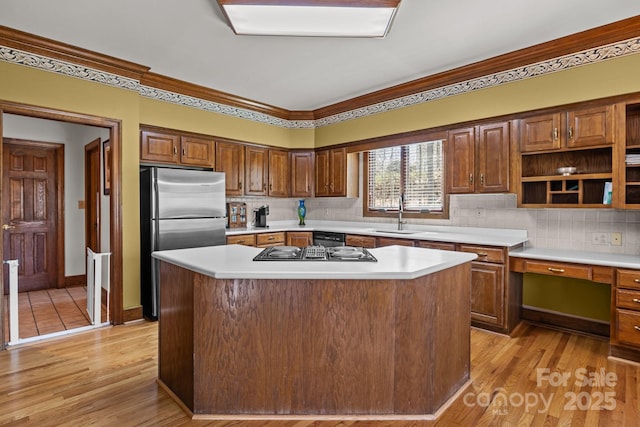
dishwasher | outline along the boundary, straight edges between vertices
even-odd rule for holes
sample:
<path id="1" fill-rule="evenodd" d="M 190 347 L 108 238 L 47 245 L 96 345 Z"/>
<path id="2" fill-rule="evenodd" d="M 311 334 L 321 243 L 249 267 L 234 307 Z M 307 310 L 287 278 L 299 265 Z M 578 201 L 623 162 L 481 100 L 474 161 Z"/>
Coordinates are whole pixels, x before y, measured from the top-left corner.
<path id="1" fill-rule="evenodd" d="M 331 247 L 344 246 L 346 237 L 345 233 L 328 232 L 320 231 L 313 231 L 313 245 L 318 246 Z"/>

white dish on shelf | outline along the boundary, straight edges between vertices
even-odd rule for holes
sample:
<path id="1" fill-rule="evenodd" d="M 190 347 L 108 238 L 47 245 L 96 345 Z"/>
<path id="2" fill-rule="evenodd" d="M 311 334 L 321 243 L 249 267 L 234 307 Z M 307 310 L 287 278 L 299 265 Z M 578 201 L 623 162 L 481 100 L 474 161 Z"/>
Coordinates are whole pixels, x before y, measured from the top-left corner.
<path id="1" fill-rule="evenodd" d="M 557 169 L 557 173 L 558 173 L 564 176 L 568 176 L 576 172 L 576 167 L 561 167 Z"/>

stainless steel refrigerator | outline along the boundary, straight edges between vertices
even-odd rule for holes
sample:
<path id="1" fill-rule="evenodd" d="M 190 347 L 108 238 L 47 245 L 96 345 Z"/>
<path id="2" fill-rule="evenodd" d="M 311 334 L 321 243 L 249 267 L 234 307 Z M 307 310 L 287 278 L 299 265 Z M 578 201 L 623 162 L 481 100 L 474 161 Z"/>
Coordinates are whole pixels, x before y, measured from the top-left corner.
<path id="1" fill-rule="evenodd" d="M 141 269 L 141 300 L 144 316 L 149 319 L 157 320 L 159 313 L 159 262 L 150 256 L 153 251 L 221 245 L 226 243 L 225 229 L 226 225 L 225 213 L 225 173 L 211 171 L 152 167 L 142 167 L 140 173 L 140 185 Z"/>

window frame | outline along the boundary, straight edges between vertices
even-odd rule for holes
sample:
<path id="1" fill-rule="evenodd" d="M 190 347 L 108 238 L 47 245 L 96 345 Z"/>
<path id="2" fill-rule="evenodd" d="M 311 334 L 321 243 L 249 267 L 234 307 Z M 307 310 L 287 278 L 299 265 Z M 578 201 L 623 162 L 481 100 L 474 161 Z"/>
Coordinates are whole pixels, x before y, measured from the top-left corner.
<path id="1" fill-rule="evenodd" d="M 369 210 L 369 157 L 368 152 L 377 149 L 395 146 L 402 146 L 437 140 L 443 140 L 443 183 L 443 202 L 442 211 L 424 213 L 413 211 L 403 211 L 403 218 L 438 219 L 449 219 L 449 196 L 446 182 L 447 154 L 446 145 L 447 143 L 446 132 L 428 132 L 422 131 L 382 138 L 367 144 L 361 144 L 361 148 L 357 151 L 363 151 L 363 169 L 362 190 L 363 200 L 362 211 L 363 217 L 383 217 L 396 218 L 398 215 L 398 209 L 390 209 L 385 211 Z M 404 160 L 401 167 L 404 171 Z"/>

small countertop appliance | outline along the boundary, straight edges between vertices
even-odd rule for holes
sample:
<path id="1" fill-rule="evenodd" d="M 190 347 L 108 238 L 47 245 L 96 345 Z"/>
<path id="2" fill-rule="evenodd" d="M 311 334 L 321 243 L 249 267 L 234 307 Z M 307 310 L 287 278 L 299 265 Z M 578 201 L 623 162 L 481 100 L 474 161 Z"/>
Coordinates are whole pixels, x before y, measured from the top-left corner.
<path id="1" fill-rule="evenodd" d="M 254 214 L 254 227 L 260 227 L 264 228 L 268 227 L 267 222 L 267 216 L 269 213 L 269 209 L 268 205 L 265 205 L 253 210 Z"/>

